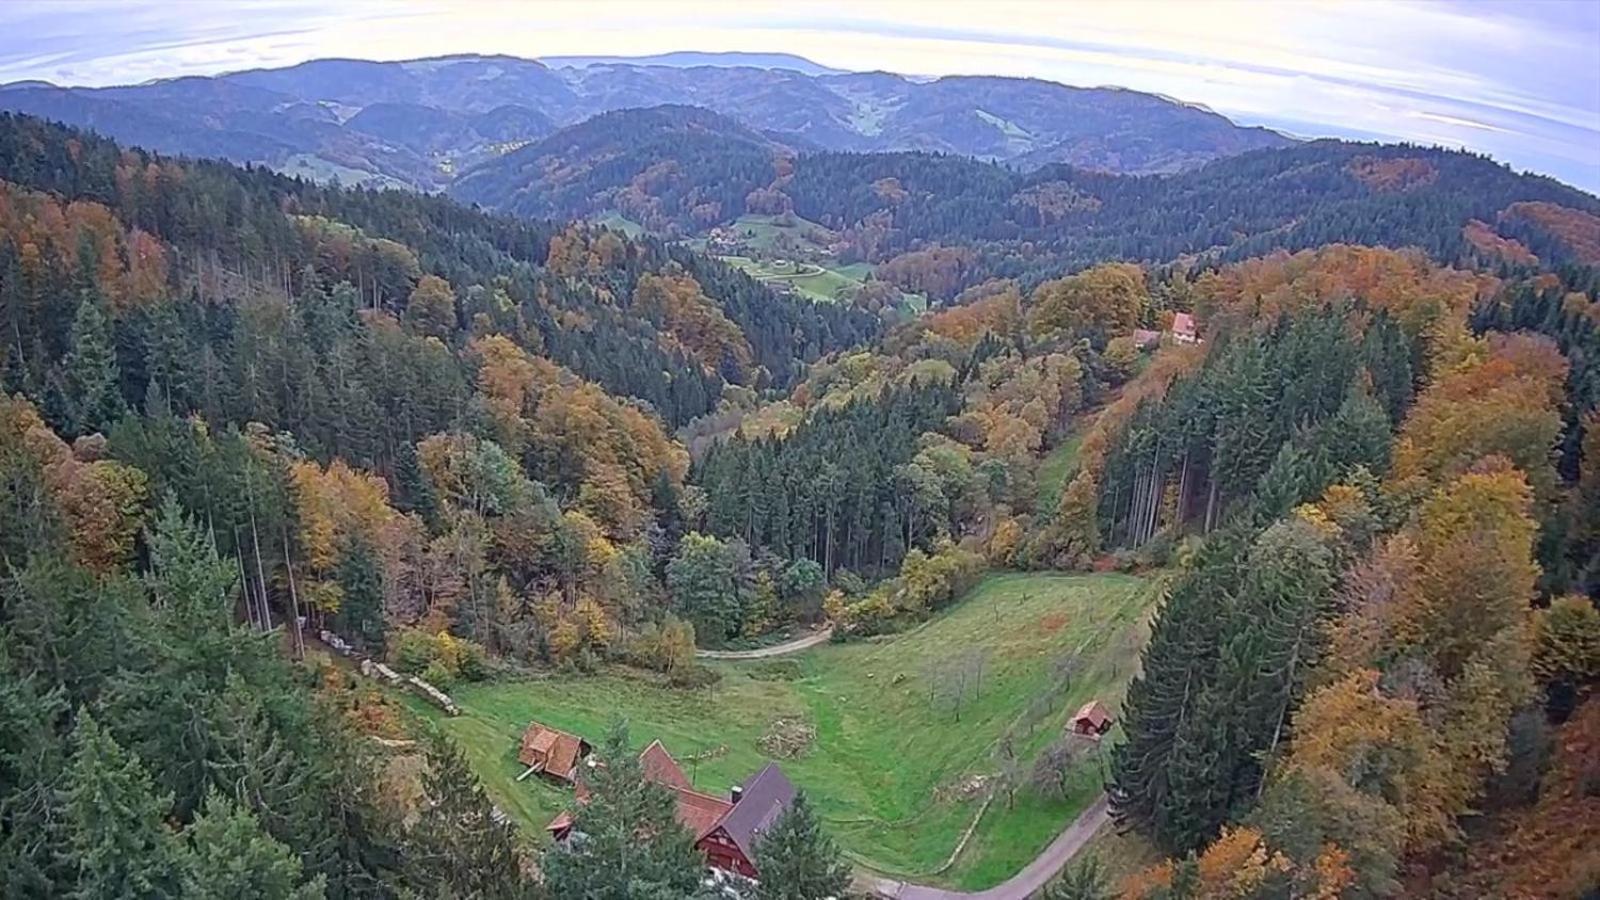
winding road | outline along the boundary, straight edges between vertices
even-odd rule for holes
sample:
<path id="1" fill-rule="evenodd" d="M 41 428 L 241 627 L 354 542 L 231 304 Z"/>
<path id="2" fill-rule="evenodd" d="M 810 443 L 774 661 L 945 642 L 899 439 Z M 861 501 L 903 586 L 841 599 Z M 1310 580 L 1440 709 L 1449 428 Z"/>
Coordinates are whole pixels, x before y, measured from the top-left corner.
<path id="1" fill-rule="evenodd" d="M 1102 795 L 1047 846 L 1044 851 L 1019 873 L 1000 885 L 981 891 L 968 893 L 880 878 L 865 878 L 860 881 L 876 896 L 885 900 L 1026 900 L 1047 883 L 1080 851 L 1100 828 L 1109 821 L 1108 797 Z"/>
<path id="2" fill-rule="evenodd" d="M 705 659 L 736 660 L 753 660 L 781 656 L 811 648 L 832 639 L 833 630 L 831 626 L 819 631 L 784 643 L 753 650 L 739 651 L 722 651 L 697 649 L 696 656 Z"/>

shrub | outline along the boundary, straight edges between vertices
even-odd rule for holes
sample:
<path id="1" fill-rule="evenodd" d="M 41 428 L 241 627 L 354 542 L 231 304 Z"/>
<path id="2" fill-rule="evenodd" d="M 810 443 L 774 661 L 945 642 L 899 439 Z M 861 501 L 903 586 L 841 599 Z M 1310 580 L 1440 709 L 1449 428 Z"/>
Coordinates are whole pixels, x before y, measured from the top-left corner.
<path id="1" fill-rule="evenodd" d="M 389 661 L 399 671 L 416 675 L 442 688 L 444 683 L 453 683 L 458 680 L 480 681 L 488 675 L 487 655 L 482 647 L 474 642 L 444 632 L 432 633 L 420 628 L 403 629 L 390 644 Z M 440 675 L 444 682 L 435 679 L 434 674 Z"/>

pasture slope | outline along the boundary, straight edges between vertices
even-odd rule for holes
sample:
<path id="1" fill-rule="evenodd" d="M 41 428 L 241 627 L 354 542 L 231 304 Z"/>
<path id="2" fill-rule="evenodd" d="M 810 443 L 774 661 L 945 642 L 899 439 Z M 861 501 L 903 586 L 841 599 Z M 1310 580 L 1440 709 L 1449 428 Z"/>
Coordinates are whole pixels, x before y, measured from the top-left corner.
<path id="1" fill-rule="evenodd" d="M 721 792 L 758 769 L 767 757 L 759 743 L 779 718 L 801 723 L 816 734 L 807 751 L 780 762 L 793 780 L 813 797 L 838 841 L 857 865 L 893 879 L 926 882 L 967 890 L 991 887 L 1018 873 L 1099 795 L 1104 760 L 1093 753 L 1074 775 L 1063 798 L 1018 790 L 1012 802 L 997 794 L 953 864 L 949 857 L 982 805 L 1008 733 L 1017 755 L 1025 760 L 1057 734 L 1069 713 L 1091 697 L 1117 705 L 1136 667 L 1159 583 L 1132 575 L 991 574 L 958 604 L 913 630 L 886 639 L 820 646 L 778 659 L 711 662 L 724 676 L 711 690 L 687 692 L 623 672 L 461 686 L 454 695 L 464 714 L 450 719 L 414 705 L 460 743 L 494 800 L 539 841 L 544 824 L 570 801 L 570 792 L 532 779 L 517 783 L 516 744 L 531 718 L 599 740 L 617 717 L 627 718 L 634 744 L 660 738 L 704 791 Z M 1029 726 L 1025 713 L 1036 698 L 1051 693 L 1053 664 L 1067 653 L 1079 657 L 1069 688 L 1053 694 L 1045 715 Z M 951 675 L 965 665 L 970 676 L 958 710 Z M 977 684 L 975 661 L 982 657 L 981 687 Z"/>

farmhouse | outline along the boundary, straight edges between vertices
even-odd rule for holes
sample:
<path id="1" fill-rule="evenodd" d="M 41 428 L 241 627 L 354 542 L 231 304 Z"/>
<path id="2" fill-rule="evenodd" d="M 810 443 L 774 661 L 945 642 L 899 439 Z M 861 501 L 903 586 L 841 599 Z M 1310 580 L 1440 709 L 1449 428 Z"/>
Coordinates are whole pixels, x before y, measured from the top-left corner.
<path id="1" fill-rule="evenodd" d="M 758 879 L 759 874 L 754 865 L 755 847 L 761 836 L 773 827 L 793 800 L 796 790 L 777 765 L 769 762 L 762 770 L 731 792 L 731 809 L 695 845 L 706 854 L 709 863 L 712 867 Z"/>
<path id="2" fill-rule="evenodd" d="M 758 878 L 754 849 L 762 834 L 769 830 L 793 800 L 795 789 L 778 766 L 770 763 L 740 786 L 733 787 L 727 799 L 696 791 L 690 784 L 679 765 L 659 741 L 653 741 L 640 755 L 639 760 L 646 780 L 666 788 L 674 794 L 676 818 L 694 837 L 695 845 L 705 856 L 710 867 L 749 878 Z M 563 842 L 572 834 L 574 823 L 571 813 L 563 812 L 546 827 L 555 841 Z M 580 780 L 575 793 L 578 804 L 587 803 L 588 791 Z"/>
<path id="3" fill-rule="evenodd" d="M 530 722 L 523 736 L 518 757 L 519 761 L 528 768 L 521 777 L 537 773 L 552 779 L 568 783 L 575 782 L 579 763 L 591 753 L 592 747 L 585 739 L 535 722 Z"/>
<path id="4" fill-rule="evenodd" d="M 1179 312 L 1174 315 L 1171 331 L 1174 339 L 1177 343 L 1190 344 L 1197 343 L 1199 338 L 1196 324 L 1192 314 Z"/>
<path id="5" fill-rule="evenodd" d="M 1106 733 L 1113 724 L 1112 716 L 1098 700 L 1091 700 L 1080 708 L 1070 721 L 1069 726 L 1072 732 L 1077 734 L 1097 737 Z"/>

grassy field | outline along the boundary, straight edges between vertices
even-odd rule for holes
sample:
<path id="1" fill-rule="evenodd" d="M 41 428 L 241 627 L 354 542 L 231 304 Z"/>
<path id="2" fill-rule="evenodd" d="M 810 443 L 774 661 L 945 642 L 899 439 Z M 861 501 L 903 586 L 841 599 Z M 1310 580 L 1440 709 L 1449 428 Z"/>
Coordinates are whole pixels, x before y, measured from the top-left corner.
<path id="1" fill-rule="evenodd" d="M 1037 473 L 1038 511 L 1042 513 L 1054 509 L 1066 484 L 1078 472 L 1078 455 L 1085 434 L 1080 431 L 1065 437 L 1060 444 L 1049 453 L 1041 463 Z"/>
<path id="2" fill-rule="evenodd" d="M 837 302 L 844 299 L 862 283 L 863 276 L 853 277 L 843 268 L 832 268 L 813 263 L 782 260 L 760 261 L 741 256 L 723 256 L 722 260 L 743 270 L 758 280 L 787 283 L 802 295 L 821 302 Z"/>
<path id="3" fill-rule="evenodd" d="M 811 239 L 811 234 L 832 235 L 829 230 L 817 223 L 793 215 L 782 216 L 746 214 L 739 217 L 727 226 L 729 230 L 736 232 L 752 248 L 769 251 L 777 250 L 781 238 L 794 248 L 809 251 L 822 251 L 826 246 Z"/>
<path id="4" fill-rule="evenodd" d="M 432 715 L 462 746 L 498 804 L 535 833 L 570 800 L 567 792 L 533 780 L 517 783 L 516 742 L 527 721 L 534 718 L 599 740 L 617 717 L 626 717 L 637 746 L 659 737 L 705 791 L 722 792 L 759 768 L 765 758 L 757 743 L 776 718 L 795 718 L 815 728 L 817 739 L 806 754 L 780 761 L 790 777 L 813 796 L 835 836 L 857 862 L 889 874 L 925 878 L 966 888 L 990 886 L 1015 873 L 1097 794 L 1101 761 L 1092 759 L 1075 775 L 1068 798 L 1043 799 L 1021 791 L 1013 809 L 997 797 L 955 867 L 935 877 L 982 803 L 982 789 L 963 795 L 953 789 L 975 776 L 995 772 L 999 740 L 1050 681 L 1050 661 L 1068 650 L 1080 655 L 1081 672 L 1041 726 L 1013 738 L 1024 758 L 1049 740 L 1072 710 L 1091 697 L 1118 703 L 1142 645 L 1155 586 L 1145 579 L 1115 574 L 1081 576 L 1012 573 L 989 576 L 956 607 L 911 632 L 884 641 L 828 645 L 778 660 L 718 664 L 724 678 L 713 690 L 689 693 L 623 674 L 464 686 L 453 694 L 465 713 L 450 720 Z M 975 649 L 987 651 L 980 697 L 966 701 L 958 716 L 948 699 L 929 703 L 930 672 Z"/>
<path id="5" fill-rule="evenodd" d="M 629 218 L 614 210 L 608 210 L 604 213 L 592 219 L 593 224 L 607 228 L 624 234 L 629 237 L 636 237 L 644 233 L 645 229 L 641 224 Z"/>

